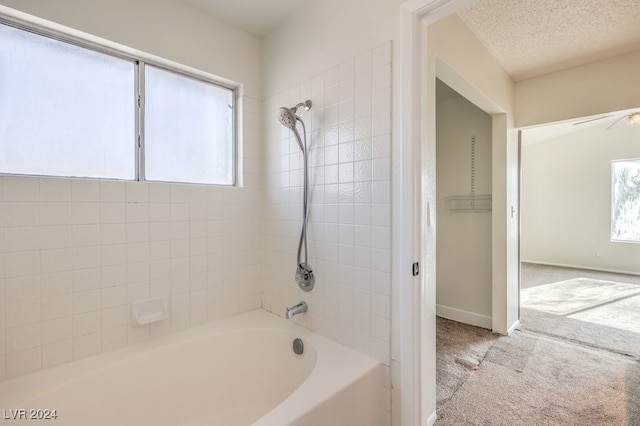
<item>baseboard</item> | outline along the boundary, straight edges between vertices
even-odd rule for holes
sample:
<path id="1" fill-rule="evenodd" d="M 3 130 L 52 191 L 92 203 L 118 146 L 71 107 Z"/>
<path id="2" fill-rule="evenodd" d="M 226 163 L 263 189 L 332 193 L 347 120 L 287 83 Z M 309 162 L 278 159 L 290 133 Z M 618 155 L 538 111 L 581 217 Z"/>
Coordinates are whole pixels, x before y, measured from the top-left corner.
<path id="1" fill-rule="evenodd" d="M 507 331 L 507 335 L 511 335 L 513 331 L 514 331 L 518 328 L 520 324 L 520 320 L 517 320 Z"/>
<path id="2" fill-rule="evenodd" d="M 435 411 L 428 417 L 427 422 L 427 426 L 433 426 L 435 423 L 437 419 L 437 415 Z"/>
<path id="3" fill-rule="evenodd" d="M 622 274 L 640 276 L 640 273 L 633 271 L 618 270 L 612 269 L 601 268 L 597 268 L 589 266 L 568 264 L 556 263 L 531 260 L 521 259 L 521 263 L 539 264 L 538 265 L 552 266 L 568 268 L 588 270 L 600 272 L 604 272 Z"/>
<path id="4" fill-rule="evenodd" d="M 448 319 L 463 323 L 472 325 L 491 330 L 492 328 L 492 319 L 491 317 L 446 306 L 437 304 L 436 307 L 436 315 Z"/>

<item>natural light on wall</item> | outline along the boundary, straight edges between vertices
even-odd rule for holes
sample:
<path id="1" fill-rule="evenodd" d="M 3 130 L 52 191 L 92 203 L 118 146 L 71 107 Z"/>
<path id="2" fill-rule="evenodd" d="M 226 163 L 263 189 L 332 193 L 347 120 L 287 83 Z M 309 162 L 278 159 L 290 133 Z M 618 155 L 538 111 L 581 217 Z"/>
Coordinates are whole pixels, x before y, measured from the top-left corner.
<path id="1" fill-rule="evenodd" d="M 615 241 L 640 242 L 640 159 L 634 159 L 632 160 L 620 160 L 612 162 L 612 200 L 611 223 L 611 239 Z"/>
<path id="2" fill-rule="evenodd" d="M 125 53 L 61 36 L 35 33 L 29 28 L 16 27 L 3 21 L 0 25 L 0 174 L 91 178 L 229 185 L 235 184 L 235 90 L 200 76 L 195 76 L 180 69 L 164 68 Z"/>

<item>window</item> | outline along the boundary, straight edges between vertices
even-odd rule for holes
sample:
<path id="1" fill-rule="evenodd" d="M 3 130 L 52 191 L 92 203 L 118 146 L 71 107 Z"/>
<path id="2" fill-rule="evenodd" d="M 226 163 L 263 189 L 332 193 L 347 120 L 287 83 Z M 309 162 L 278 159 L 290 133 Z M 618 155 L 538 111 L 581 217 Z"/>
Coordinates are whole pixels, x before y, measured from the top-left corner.
<path id="1" fill-rule="evenodd" d="M 0 173 L 126 179 L 135 179 L 135 114 L 133 98 L 135 92 L 134 75 L 134 62 L 103 54 L 4 25 L 0 25 Z"/>
<path id="2" fill-rule="evenodd" d="M 640 242 L 640 159 L 635 159 L 631 160 L 622 160 L 612 162 L 612 194 L 611 239 L 617 241 Z"/>
<path id="3" fill-rule="evenodd" d="M 179 72 L 165 69 L 120 52 L 84 46 L 74 40 L 55 39 L 0 22 L 0 173 L 30 175 L 97 178 L 233 185 L 235 169 L 235 93 L 232 89 Z"/>
<path id="4" fill-rule="evenodd" d="M 198 183 L 223 184 L 233 183 L 233 144 L 228 143 L 233 137 L 233 91 L 151 66 L 146 66 L 145 79 L 145 175 L 147 180 Z"/>

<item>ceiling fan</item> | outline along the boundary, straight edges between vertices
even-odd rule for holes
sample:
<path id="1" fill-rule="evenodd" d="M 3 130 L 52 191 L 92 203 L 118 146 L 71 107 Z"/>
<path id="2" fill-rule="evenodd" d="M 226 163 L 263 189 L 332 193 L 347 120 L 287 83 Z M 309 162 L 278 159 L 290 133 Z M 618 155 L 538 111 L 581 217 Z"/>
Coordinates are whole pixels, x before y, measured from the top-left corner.
<path id="1" fill-rule="evenodd" d="M 610 130 L 623 124 L 630 126 L 636 125 L 640 125 L 640 112 L 633 112 L 628 114 L 621 117 L 609 126 L 608 126 L 606 130 Z"/>
<path id="2" fill-rule="evenodd" d="M 619 118 L 606 128 L 606 130 L 610 130 L 625 124 L 629 126 L 636 125 L 640 125 L 640 111 L 628 113 Z M 582 121 L 581 122 L 573 123 L 574 126 L 579 125 L 598 120 L 609 118 L 616 116 L 613 114 L 609 114 L 611 115 L 607 115 L 593 118 Z"/>

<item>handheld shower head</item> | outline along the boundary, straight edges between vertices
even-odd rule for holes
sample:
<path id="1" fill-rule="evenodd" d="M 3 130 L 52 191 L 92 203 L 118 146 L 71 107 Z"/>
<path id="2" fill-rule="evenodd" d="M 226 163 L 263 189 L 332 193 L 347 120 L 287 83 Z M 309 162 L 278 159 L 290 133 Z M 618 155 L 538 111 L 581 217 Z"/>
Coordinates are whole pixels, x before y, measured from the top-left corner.
<path id="1" fill-rule="evenodd" d="M 284 107 L 280 107 L 276 115 L 281 124 L 288 128 L 292 130 L 296 127 L 296 117 L 295 112 L 291 109 Z"/>
<path id="2" fill-rule="evenodd" d="M 309 192 L 308 175 L 308 158 L 307 143 L 305 123 L 300 117 L 296 115 L 297 110 L 302 107 L 306 111 L 310 111 L 312 104 L 310 100 L 306 100 L 291 108 L 284 107 L 280 107 L 276 113 L 279 122 L 294 134 L 299 147 L 302 153 L 303 161 L 303 222 L 298 246 L 297 259 L 297 265 L 295 279 L 301 289 L 305 291 L 309 291 L 313 288 L 315 281 L 312 269 L 307 260 L 308 256 L 306 232 L 308 216 L 308 196 Z M 302 127 L 304 139 L 304 144 L 297 128 L 298 120 Z M 304 246 L 304 261 L 302 257 L 302 250 Z"/>
<path id="3" fill-rule="evenodd" d="M 291 108 L 284 107 L 280 107 L 276 115 L 281 124 L 293 131 L 296 125 L 296 120 L 301 120 L 296 114 L 298 108 L 303 107 L 304 111 L 308 111 L 311 109 L 312 103 L 309 99 L 304 102 L 300 102 L 295 106 Z"/>

